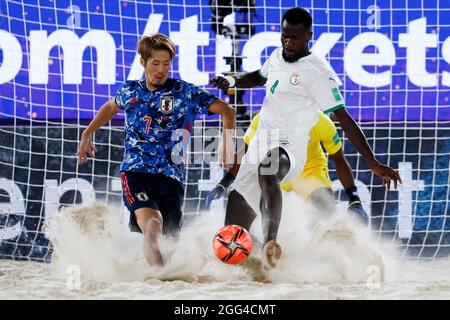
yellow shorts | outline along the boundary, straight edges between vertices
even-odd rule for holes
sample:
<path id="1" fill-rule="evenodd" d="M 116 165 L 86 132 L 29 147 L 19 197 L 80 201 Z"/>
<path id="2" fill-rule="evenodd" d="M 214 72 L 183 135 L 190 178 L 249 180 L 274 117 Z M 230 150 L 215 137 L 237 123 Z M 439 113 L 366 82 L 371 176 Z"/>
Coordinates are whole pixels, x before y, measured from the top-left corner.
<path id="1" fill-rule="evenodd" d="M 289 192 L 292 191 L 296 192 L 302 199 L 308 200 L 313 192 L 319 188 L 328 188 L 332 189 L 332 183 L 329 177 L 327 167 L 320 166 L 318 167 L 306 168 L 297 178 L 293 180 L 287 181 L 281 184 L 281 188 L 285 191 Z"/>

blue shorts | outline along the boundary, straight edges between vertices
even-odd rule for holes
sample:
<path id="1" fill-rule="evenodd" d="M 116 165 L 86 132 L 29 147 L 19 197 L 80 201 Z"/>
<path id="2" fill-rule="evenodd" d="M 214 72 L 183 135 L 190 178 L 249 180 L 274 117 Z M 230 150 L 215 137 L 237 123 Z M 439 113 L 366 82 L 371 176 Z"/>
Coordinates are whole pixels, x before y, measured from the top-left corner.
<path id="1" fill-rule="evenodd" d="M 129 227 L 132 232 L 142 232 L 137 223 L 135 211 L 140 208 L 152 208 L 161 212 L 163 220 L 163 234 L 176 235 L 181 227 L 181 223 L 182 213 L 181 208 L 183 203 L 184 195 L 183 185 L 177 180 L 162 175 L 137 172 L 125 171 L 121 173 L 121 178 L 124 204 L 130 212 L 130 220 Z"/>

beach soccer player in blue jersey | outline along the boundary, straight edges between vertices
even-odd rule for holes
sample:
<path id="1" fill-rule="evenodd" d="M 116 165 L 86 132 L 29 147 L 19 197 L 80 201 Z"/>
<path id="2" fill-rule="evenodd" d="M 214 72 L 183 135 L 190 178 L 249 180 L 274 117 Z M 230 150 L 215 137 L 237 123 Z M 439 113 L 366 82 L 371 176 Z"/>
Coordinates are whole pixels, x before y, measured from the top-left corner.
<path id="1" fill-rule="evenodd" d="M 145 79 L 137 81 L 125 81 L 118 90 L 115 98 L 105 103 L 82 134 L 79 149 L 77 153 L 80 164 L 85 163 L 88 155 L 94 159 L 96 150 L 92 142 L 92 136 L 95 131 L 105 124 L 121 109 L 125 111 L 126 117 L 124 158 L 120 168 L 124 202 L 130 213 L 130 230 L 136 232 L 142 232 L 144 236 L 144 255 L 150 266 L 164 266 L 164 260 L 159 247 L 158 240 L 162 234 L 177 237 L 181 227 L 183 197 L 184 163 L 180 154 L 186 146 L 197 114 L 215 113 L 221 115 L 223 126 L 222 136 L 219 146 L 219 162 L 226 166 L 233 163 L 235 151 L 233 139 L 233 133 L 235 126 L 235 112 L 230 106 L 202 88 L 184 81 L 167 77 L 177 50 L 171 39 L 163 34 L 158 33 L 151 36 L 144 36 L 138 43 L 141 64 L 145 69 Z"/>

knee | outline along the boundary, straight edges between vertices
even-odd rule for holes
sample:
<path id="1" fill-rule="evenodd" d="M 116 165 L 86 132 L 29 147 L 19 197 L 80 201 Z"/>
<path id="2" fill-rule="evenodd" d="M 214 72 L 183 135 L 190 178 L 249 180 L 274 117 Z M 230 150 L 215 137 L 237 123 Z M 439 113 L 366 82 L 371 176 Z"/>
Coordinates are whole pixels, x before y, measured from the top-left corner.
<path id="1" fill-rule="evenodd" d="M 266 158 L 259 164 L 258 169 L 258 173 L 259 177 L 262 177 L 269 182 L 273 182 L 275 179 L 277 184 L 278 183 L 283 180 L 283 179 L 288 173 L 290 169 L 290 160 L 286 152 L 282 149 L 278 149 L 276 154 L 270 151 Z"/>
<path id="2" fill-rule="evenodd" d="M 277 173 L 277 177 L 279 181 L 282 181 L 283 179 L 288 173 L 290 169 L 291 165 L 290 159 L 286 152 L 283 150 L 281 150 L 279 161 L 279 163 Z"/>
<path id="3" fill-rule="evenodd" d="M 270 183 L 275 181 L 277 177 L 276 176 L 278 169 L 278 162 L 270 161 L 270 159 L 266 157 L 258 166 L 258 178 L 260 182 L 260 184 L 263 183 Z"/>
<path id="4" fill-rule="evenodd" d="M 258 176 L 264 178 L 271 177 L 275 177 L 277 176 L 277 172 L 280 170 L 279 163 L 278 159 L 274 159 L 267 157 L 258 165 Z"/>
<path id="5" fill-rule="evenodd" d="M 259 174 L 259 183 L 262 191 L 265 192 L 273 192 L 279 189 L 280 189 L 279 180 L 276 175 L 269 175 Z"/>

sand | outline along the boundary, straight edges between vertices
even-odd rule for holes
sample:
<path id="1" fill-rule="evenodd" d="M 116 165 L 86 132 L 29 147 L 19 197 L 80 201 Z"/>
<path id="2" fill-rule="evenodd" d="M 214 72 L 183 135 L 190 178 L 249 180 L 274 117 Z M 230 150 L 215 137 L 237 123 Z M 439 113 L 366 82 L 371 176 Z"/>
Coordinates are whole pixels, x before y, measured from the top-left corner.
<path id="1" fill-rule="evenodd" d="M 0 299 L 199 299 L 204 300 L 227 299 L 423 299 L 450 299 L 449 260 L 426 261 L 406 260 L 401 258 L 394 243 L 383 243 L 373 238 L 369 230 L 353 221 L 344 212 L 320 213 L 294 196 L 287 195 L 285 199 L 285 207 L 278 240 L 283 249 L 283 256 L 276 268 L 265 274 L 253 263 L 259 252 L 253 252 L 254 258 L 244 266 L 224 264 L 215 257 L 211 248 L 212 237 L 222 224 L 223 213 L 205 212 L 192 224 L 184 229 L 177 244 L 163 238 L 161 245 L 168 263 L 163 269 L 151 268 L 145 262 L 142 252 L 142 235 L 130 233 L 116 206 L 95 203 L 87 207 L 78 207 L 64 210 L 46 226 L 55 247 L 52 263 L 21 262 L 8 260 L 0 260 Z M 256 237 L 260 236 L 260 222 L 258 219 L 251 231 Z"/>

